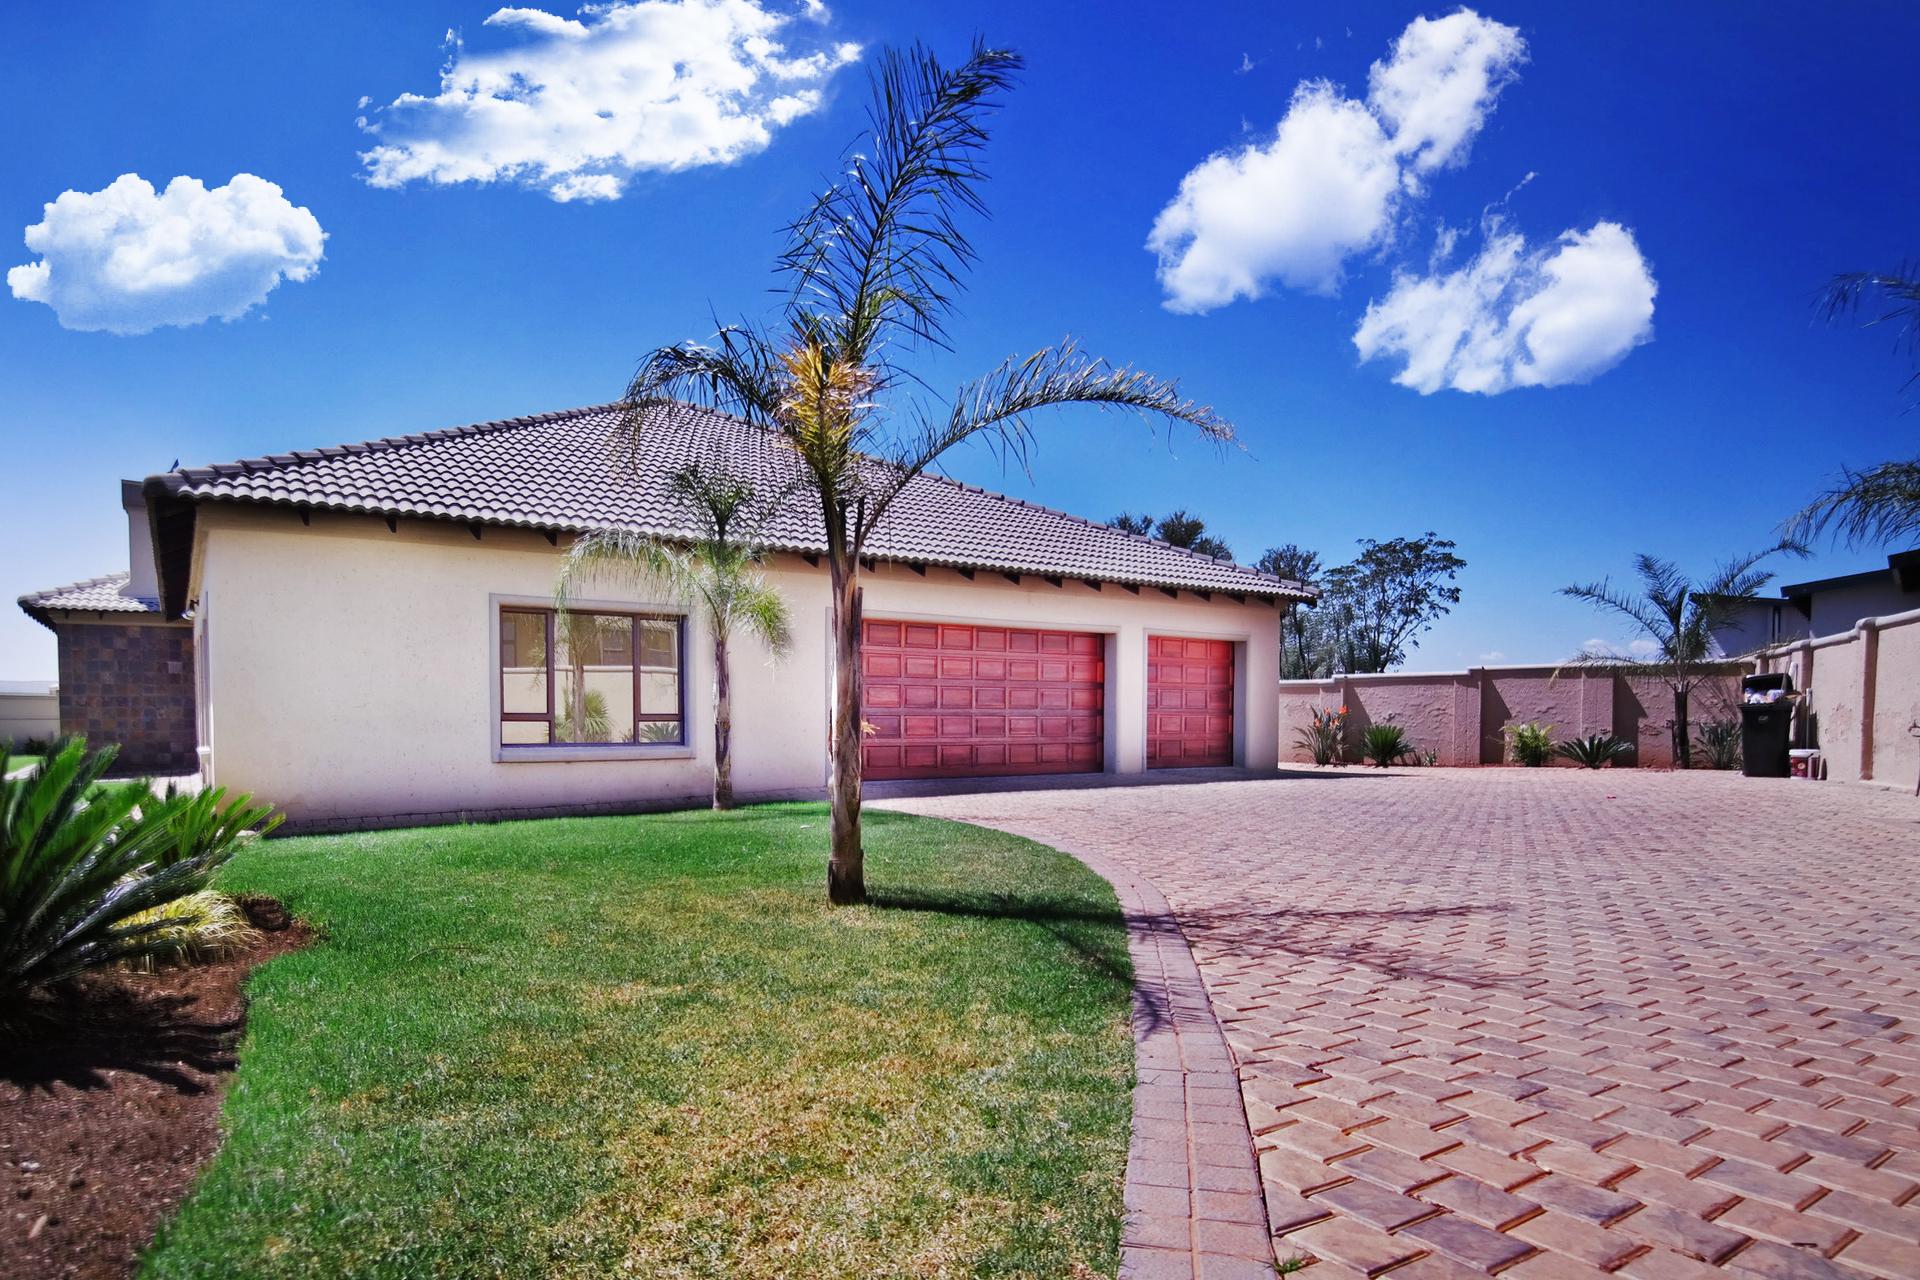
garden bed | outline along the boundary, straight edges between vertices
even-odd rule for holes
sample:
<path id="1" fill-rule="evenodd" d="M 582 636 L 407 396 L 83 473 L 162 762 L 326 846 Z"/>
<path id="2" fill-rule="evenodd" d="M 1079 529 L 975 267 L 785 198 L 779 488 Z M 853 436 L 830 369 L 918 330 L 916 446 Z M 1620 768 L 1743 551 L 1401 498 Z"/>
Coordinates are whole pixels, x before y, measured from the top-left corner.
<path id="1" fill-rule="evenodd" d="M 218 1146 L 220 1110 L 246 1015 L 244 984 L 255 966 L 306 944 L 307 931 L 297 923 L 243 953 L 221 961 L 145 974 L 118 971 L 91 975 L 76 985 L 83 999 L 59 1004 L 60 1022 L 35 1023 L 29 1033 L 0 1036 L 0 1191 L 6 1209 L 0 1227 L 0 1273 L 23 1276 L 104 1278 L 128 1276 L 159 1223 L 185 1195 L 194 1176 Z"/>

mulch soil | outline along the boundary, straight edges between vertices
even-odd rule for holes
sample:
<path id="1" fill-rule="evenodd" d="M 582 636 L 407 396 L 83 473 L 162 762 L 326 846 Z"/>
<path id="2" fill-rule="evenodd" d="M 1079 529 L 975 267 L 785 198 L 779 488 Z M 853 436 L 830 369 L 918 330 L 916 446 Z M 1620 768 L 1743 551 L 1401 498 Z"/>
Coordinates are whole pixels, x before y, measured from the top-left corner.
<path id="1" fill-rule="evenodd" d="M 250 971 L 260 963 L 305 945 L 309 933 L 268 898 L 243 902 L 257 925 L 267 930 L 263 944 L 229 959 L 150 974 L 111 971 L 90 975 L 0 1029 L 0 1276 L 115 1278 L 129 1276 L 163 1218 L 179 1203 L 220 1140 L 218 1116 L 247 1012 L 242 988 Z"/>

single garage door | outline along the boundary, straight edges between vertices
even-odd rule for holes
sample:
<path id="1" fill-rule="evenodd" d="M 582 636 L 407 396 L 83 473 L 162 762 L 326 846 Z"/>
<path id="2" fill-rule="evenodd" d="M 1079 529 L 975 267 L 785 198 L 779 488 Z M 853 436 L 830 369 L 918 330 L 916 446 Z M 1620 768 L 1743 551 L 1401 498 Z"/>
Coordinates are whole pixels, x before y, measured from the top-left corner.
<path id="1" fill-rule="evenodd" d="M 1167 636 L 1148 637 L 1148 768 L 1227 766 L 1233 763 L 1234 651 L 1232 642 Z"/>
<path id="2" fill-rule="evenodd" d="M 1104 767 L 1104 639 L 1099 634 L 879 620 L 865 622 L 863 652 L 864 718 L 870 728 L 863 742 L 863 775 L 874 779 L 927 778 L 1094 772 Z"/>

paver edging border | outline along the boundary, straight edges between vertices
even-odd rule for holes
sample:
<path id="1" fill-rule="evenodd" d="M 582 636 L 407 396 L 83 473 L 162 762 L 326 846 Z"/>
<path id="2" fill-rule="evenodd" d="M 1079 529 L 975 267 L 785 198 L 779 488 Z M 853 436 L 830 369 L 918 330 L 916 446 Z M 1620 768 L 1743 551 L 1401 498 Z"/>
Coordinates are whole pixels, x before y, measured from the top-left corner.
<path id="1" fill-rule="evenodd" d="M 1080 861 L 1112 886 L 1126 921 L 1134 974 L 1132 1022 L 1137 1062 L 1126 1182 L 1120 1280 L 1238 1280 L 1274 1276 L 1274 1245 L 1236 1064 L 1183 931 L 1158 886 L 1099 854 L 1059 844 L 1049 845 Z"/>

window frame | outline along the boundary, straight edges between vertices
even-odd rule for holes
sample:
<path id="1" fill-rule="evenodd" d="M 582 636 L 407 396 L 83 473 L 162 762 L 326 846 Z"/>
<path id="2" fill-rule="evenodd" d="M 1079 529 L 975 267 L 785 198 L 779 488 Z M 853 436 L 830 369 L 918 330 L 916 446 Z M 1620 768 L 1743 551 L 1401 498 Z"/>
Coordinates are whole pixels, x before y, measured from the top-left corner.
<path id="1" fill-rule="evenodd" d="M 694 756 L 688 713 L 691 658 L 688 646 L 688 616 L 684 610 L 610 601 L 578 601 L 574 612 L 630 618 L 634 626 L 628 641 L 635 726 L 678 720 L 680 731 L 677 742 L 509 743 L 502 741 L 503 723 L 545 723 L 550 737 L 557 709 L 559 674 L 553 662 L 557 612 L 550 598 L 497 595 L 489 596 L 488 621 L 490 664 L 490 735 L 493 762 L 664 759 L 684 759 Z M 506 615 L 516 613 L 542 615 L 545 629 L 547 707 L 544 712 L 507 712 L 503 708 L 505 671 L 502 665 L 502 624 Z M 642 649 L 640 624 L 647 622 L 673 623 L 677 656 L 677 706 L 674 713 L 641 713 Z"/>

